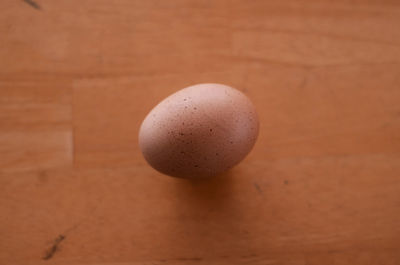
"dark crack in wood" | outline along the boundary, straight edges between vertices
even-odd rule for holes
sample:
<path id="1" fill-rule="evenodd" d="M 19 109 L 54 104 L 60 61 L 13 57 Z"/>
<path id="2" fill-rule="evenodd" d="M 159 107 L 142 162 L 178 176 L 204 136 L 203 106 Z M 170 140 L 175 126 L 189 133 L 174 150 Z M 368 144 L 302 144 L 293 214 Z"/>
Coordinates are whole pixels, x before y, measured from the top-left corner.
<path id="1" fill-rule="evenodd" d="M 66 236 L 61 234 L 55 239 L 51 247 L 48 249 L 43 257 L 43 260 L 47 260 L 51 259 L 54 255 L 59 249 L 59 245 L 66 237 Z"/>

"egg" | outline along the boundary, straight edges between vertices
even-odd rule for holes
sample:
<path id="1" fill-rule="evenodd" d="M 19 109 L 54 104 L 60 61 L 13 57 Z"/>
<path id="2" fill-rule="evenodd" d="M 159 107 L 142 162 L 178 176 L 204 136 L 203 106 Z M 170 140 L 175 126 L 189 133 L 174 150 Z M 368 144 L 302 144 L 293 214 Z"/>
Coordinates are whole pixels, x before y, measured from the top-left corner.
<path id="1" fill-rule="evenodd" d="M 139 145 L 144 157 L 151 166 L 160 172 L 170 176 L 184 178 L 201 178 L 215 176 L 231 168 L 243 160 L 255 144 L 259 128 L 259 122 L 255 107 L 249 99 L 241 91 L 225 85 L 212 83 L 194 85 L 180 90 L 164 99 L 150 111 L 142 123 L 139 132 Z"/>

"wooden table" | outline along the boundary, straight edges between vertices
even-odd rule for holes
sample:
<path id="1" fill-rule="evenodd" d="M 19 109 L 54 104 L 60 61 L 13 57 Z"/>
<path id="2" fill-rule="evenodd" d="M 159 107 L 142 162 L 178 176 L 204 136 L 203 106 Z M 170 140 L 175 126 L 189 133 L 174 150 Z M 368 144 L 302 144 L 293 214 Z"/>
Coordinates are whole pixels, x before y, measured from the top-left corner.
<path id="1" fill-rule="evenodd" d="M 142 264 L 146 265 L 173 264 L 400 264 L 400 6 L 398 1 L 382 0 L 243 1 L 235 0 L 202 1 L 78 0 L 3 0 L 0 12 L 0 264 Z M 167 95 L 186 86 L 205 82 L 217 82 L 234 86 L 248 95 L 258 108 L 261 124 L 258 142 L 248 157 L 224 177 L 204 182 L 190 182 L 161 175 L 147 165 L 138 150 L 137 135 L 140 123 L 151 108 Z"/>

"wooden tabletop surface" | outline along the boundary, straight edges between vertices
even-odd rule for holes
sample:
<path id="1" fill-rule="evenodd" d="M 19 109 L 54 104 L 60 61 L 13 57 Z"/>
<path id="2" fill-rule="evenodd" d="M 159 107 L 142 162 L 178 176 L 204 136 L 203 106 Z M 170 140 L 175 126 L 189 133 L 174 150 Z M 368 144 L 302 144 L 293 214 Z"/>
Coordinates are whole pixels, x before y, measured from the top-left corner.
<path id="1" fill-rule="evenodd" d="M 229 0 L 199 1 L 117 0 L 3 0 L 0 12 L 0 264 L 101 264 L 105 265 L 218 264 L 370 264 L 399 265 L 400 259 L 400 5 L 398 0 L 313 0 L 251 1 Z M 250 97 L 258 109 L 261 124 L 259 138 L 253 150 L 244 161 L 222 177 L 202 182 L 191 182 L 161 175 L 146 164 L 138 148 L 137 138 L 139 125 L 151 108 L 166 96 L 186 86 L 205 82 L 223 83 L 238 88 Z"/>

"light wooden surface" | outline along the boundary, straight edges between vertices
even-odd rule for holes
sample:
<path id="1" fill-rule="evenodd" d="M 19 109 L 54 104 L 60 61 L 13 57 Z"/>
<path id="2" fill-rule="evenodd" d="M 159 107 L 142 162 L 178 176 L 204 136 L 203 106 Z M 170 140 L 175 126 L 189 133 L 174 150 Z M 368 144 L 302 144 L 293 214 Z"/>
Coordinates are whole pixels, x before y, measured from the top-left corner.
<path id="1" fill-rule="evenodd" d="M 2 0 L 0 12 L 0 264 L 219 264 L 400 264 L 400 1 L 323 1 L 258 1 L 221 0 L 215 1 L 65 0 L 61 1 L 39 0 L 32 1 Z M 242 89 L 253 101 L 259 110 L 261 129 L 257 144 L 250 155 L 224 177 L 206 182 L 190 182 L 163 176 L 148 166 L 137 148 L 138 127 L 146 114 L 161 99 L 180 88 L 201 82 L 220 82 Z"/>

